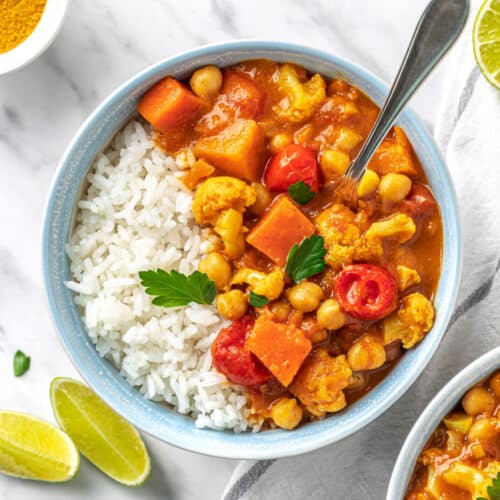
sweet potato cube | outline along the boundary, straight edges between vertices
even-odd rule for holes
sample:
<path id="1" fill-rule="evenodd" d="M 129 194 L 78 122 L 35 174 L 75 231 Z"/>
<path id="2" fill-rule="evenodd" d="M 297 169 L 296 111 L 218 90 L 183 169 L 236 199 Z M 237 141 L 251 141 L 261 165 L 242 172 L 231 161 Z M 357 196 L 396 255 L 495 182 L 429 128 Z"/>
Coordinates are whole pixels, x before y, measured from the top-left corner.
<path id="1" fill-rule="evenodd" d="M 185 186 L 189 189 L 194 190 L 197 185 L 202 180 L 210 176 L 215 172 L 215 168 L 205 161 L 201 159 L 196 161 L 185 175 L 181 179 Z"/>
<path id="2" fill-rule="evenodd" d="M 247 242 L 275 262 L 279 266 L 285 265 L 289 251 L 294 244 L 299 244 L 305 237 L 309 237 L 315 233 L 315 226 L 303 212 L 286 196 L 282 196 L 276 201 L 249 234 L 247 238 Z"/>
<path id="3" fill-rule="evenodd" d="M 306 338 L 302 330 L 291 324 L 277 323 L 270 318 L 265 316 L 260 316 L 256 321 L 254 326 L 246 340 L 246 346 L 269 370 L 278 380 L 283 386 L 287 387 L 293 379 L 304 360 L 311 350 L 311 341 Z"/>
<path id="4" fill-rule="evenodd" d="M 330 356 L 325 348 L 318 348 L 313 351 L 303 363 L 298 373 L 289 388 L 290 392 L 297 397 L 311 414 L 320 417 L 327 412 L 336 412 L 341 410 L 347 405 L 343 390 L 350 384 L 352 372 L 346 359 L 345 355 L 334 357 Z"/>
<path id="5" fill-rule="evenodd" d="M 412 147 L 404 131 L 400 127 L 395 126 L 382 142 L 376 151 L 369 163 L 368 168 L 380 175 L 385 175 L 389 173 L 399 173 L 411 176 L 415 176 L 417 172 L 412 152 Z"/>
<path id="6" fill-rule="evenodd" d="M 250 181 L 257 181 L 261 176 L 263 168 L 264 133 L 260 126 L 253 120 L 239 119 L 215 136 L 203 137 L 196 142 L 194 149 L 196 157 L 204 159 L 227 175 Z"/>
<path id="7" fill-rule="evenodd" d="M 166 77 L 155 84 L 152 88 L 147 91 L 138 104 L 138 112 L 155 128 L 164 132 L 168 132 L 187 125 L 201 115 L 207 108 L 207 103 L 202 99 L 197 96 L 185 85 L 171 77 Z"/>

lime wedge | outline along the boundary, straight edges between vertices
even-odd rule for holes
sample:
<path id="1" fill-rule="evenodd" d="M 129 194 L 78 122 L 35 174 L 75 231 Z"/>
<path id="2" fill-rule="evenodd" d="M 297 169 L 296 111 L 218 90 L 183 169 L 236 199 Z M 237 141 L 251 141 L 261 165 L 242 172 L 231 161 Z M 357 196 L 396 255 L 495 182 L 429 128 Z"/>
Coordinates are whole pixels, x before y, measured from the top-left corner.
<path id="1" fill-rule="evenodd" d="M 68 435 L 45 421 L 23 413 L 8 411 L 0 411 L 0 472 L 17 477 L 52 482 L 62 482 L 72 479 L 79 469 L 80 459 L 78 451 Z"/>
<path id="2" fill-rule="evenodd" d="M 473 48 L 476 61 L 481 71 L 487 80 L 496 88 L 500 89 L 500 0 L 485 0 L 479 10 L 474 22 L 473 33 Z"/>
<path id="3" fill-rule="evenodd" d="M 71 437 L 82 454 L 99 469 L 113 479 L 128 486 L 138 486 L 145 482 L 151 470 L 150 460 L 147 450 L 137 430 L 108 406 L 90 389 L 78 381 L 66 378 L 55 378 L 51 384 L 50 393 L 53 410 L 58 423 Z"/>

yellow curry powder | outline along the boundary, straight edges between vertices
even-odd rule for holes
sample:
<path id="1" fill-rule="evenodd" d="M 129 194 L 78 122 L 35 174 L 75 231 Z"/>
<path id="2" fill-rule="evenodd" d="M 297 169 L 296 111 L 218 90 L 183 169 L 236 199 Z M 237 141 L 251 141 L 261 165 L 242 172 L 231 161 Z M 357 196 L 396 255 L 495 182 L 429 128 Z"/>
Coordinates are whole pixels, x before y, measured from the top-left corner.
<path id="1" fill-rule="evenodd" d="M 6 52 L 16 47 L 27 38 L 32 33 L 39 22 L 43 13 L 47 0 L 0 0 L 0 53 Z"/>

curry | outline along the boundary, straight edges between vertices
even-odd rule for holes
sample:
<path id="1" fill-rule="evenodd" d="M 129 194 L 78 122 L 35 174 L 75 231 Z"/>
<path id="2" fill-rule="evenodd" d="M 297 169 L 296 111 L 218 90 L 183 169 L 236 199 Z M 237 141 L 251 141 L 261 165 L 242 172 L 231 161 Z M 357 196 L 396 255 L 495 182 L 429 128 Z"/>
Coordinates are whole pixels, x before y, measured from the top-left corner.
<path id="1" fill-rule="evenodd" d="M 495 494 L 490 494 L 494 479 L 500 476 L 500 371 L 496 371 L 491 377 L 467 391 L 461 402 L 442 422 L 434 432 L 419 458 L 405 498 L 411 500 L 441 499 L 446 500 L 476 500 L 482 498 L 497 498 L 500 488 L 494 487 Z"/>
<path id="2" fill-rule="evenodd" d="M 231 383 L 246 386 L 254 418 L 264 420 L 268 426 L 287 429 L 341 410 L 364 395 L 387 375 L 404 352 L 419 343 L 433 326 L 435 312 L 432 302 L 440 274 L 443 237 L 440 213 L 422 168 L 403 129 L 394 127 L 379 147 L 357 189 L 358 201 L 354 209 L 333 196 L 332 184 L 343 174 L 361 147 L 380 110 L 363 92 L 341 79 L 328 79 L 296 65 L 261 60 L 244 62 L 222 70 L 211 65 L 195 71 L 187 83 L 167 76 L 145 94 L 138 105 L 138 112 L 152 125 L 157 144 L 173 155 L 183 170 L 181 177 L 187 189 L 195 191 L 192 209 L 197 222 L 207 229 L 211 247 L 198 267 L 215 285 L 217 312 L 231 323 L 220 331 L 211 348 L 214 366 Z"/>

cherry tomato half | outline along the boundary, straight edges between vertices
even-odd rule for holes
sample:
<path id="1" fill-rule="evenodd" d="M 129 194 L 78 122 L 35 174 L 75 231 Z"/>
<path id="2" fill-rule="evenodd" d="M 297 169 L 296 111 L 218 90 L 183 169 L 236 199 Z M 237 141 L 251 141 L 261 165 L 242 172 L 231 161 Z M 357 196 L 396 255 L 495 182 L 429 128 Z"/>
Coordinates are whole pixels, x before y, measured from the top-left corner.
<path id="1" fill-rule="evenodd" d="M 296 144 L 289 144 L 281 149 L 271 157 L 266 167 L 264 178 L 265 186 L 272 191 L 286 191 L 290 185 L 302 181 L 310 186 L 312 191 L 318 192 L 318 165 L 315 152 L 309 148 Z"/>
<path id="2" fill-rule="evenodd" d="M 374 320 L 382 318 L 391 312 L 396 307 L 397 293 L 397 287 L 396 282 L 392 275 L 385 269 L 379 266 L 368 264 L 355 264 L 345 267 L 339 274 L 335 287 L 335 295 L 338 302 L 342 309 L 356 318 L 364 320 Z"/>
<path id="3" fill-rule="evenodd" d="M 241 385 L 248 386 L 261 384 L 269 380 L 273 376 L 245 346 L 245 339 L 252 328 L 255 320 L 250 316 L 246 316 L 234 322 L 228 327 L 221 329 L 212 345 L 212 356 L 214 365 L 216 369 L 227 377 L 230 382 Z"/>

